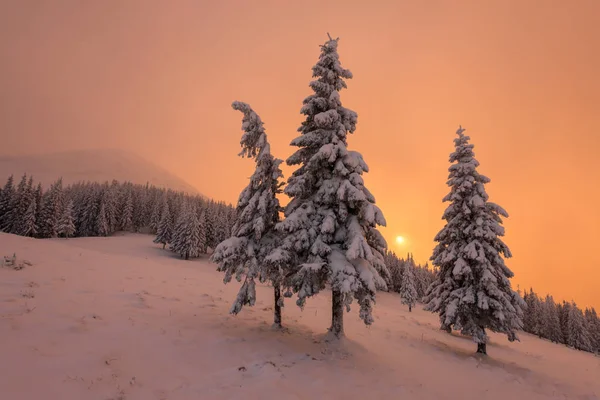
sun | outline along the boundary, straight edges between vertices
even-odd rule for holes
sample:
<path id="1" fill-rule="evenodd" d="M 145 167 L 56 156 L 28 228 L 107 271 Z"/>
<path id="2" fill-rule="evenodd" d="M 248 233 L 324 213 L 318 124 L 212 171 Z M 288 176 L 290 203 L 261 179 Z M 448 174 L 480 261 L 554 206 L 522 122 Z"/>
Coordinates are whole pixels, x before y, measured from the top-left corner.
<path id="1" fill-rule="evenodd" d="M 396 243 L 400 245 L 404 243 L 405 241 L 404 237 L 402 236 L 397 236 L 396 239 Z"/>

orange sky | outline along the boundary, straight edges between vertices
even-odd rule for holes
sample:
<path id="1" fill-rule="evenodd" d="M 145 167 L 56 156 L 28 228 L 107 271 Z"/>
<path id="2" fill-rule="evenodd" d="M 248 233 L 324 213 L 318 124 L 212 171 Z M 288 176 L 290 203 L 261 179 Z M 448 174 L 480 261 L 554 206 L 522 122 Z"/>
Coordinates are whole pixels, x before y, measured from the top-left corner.
<path id="1" fill-rule="evenodd" d="M 343 65 L 355 74 L 342 98 L 344 105 L 358 112 L 360 125 L 349 146 L 361 152 L 372 170 L 365 179 L 389 222 L 384 232 L 392 248 L 400 253 L 413 252 L 417 261 L 426 261 L 433 247 L 433 237 L 441 227 L 449 155 L 456 128 L 461 123 L 472 138 L 481 172 L 493 180 L 488 186 L 489 197 L 509 211 L 506 240 L 515 257 L 508 264 L 516 274 L 515 283 L 599 308 L 600 254 L 600 182 L 600 2 L 595 0 L 411 1 L 312 1 L 163 1 L 153 0 L 97 1 L 24 0 L 0 3 L 0 154 L 101 147 L 129 148 L 174 172 L 214 198 L 234 202 L 252 170 L 252 162 L 238 158 L 241 115 L 229 108 L 233 99 L 250 103 L 264 119 L 275 155 L 285 160 L 293 151 L 288 145 L 301 121 L 300 104 L 309 93 L 311 71 L 328 32 L 341 38 L 339 49 Z M 392 239 L 400 233 L 408 242 L 400 249 Z"/>

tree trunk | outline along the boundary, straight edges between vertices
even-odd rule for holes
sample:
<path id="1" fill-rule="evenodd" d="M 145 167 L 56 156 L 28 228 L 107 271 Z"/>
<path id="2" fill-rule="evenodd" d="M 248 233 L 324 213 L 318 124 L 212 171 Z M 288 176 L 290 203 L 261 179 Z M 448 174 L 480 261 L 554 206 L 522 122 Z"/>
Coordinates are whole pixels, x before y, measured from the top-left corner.
<path id="1" fill-rule="evenodd" d="M 331 326 L 329 330 L 336 338 L 340 338 L 344 336 L 343 319 L 343 300 L 342 293 L 334 290 L 332 293 L 332 322 Z"/>
<path id="2" fill-rule="evenodd" d="M 281 294 L 281 288 L 278 284 L 274 284 L 274 322 L 273 327 L 277 329 L 281 329 L 282 327 L 282 313 L 280 304 Z"/>
<path id="3" fill-rule="evenodd" d="M 187 253 L 185 253 L 185 260 L 188 260 L 189 258 L 189 254 Z"/>
<path id="4" fill-rule="evenodd" d="M 482 354 L 487 355 L 486 343 L 478 343 L 477 346 L 477 353 L 481 353 Z"/>
<path id="5" fill-rule="evenodd" d="M 478 343 L 477 349 L 477 353 L 487 355 L 487 351 L 486 344 L 487 338 L 485 334 L 485 329 L 484 327 L 480 327 L 481 330 L 483 334 L 483 338 L 484 342 L 482 343 Z"/>
<path id="6" fill-rule="evenodd" d="M 412 305 L 409 304 L 409 312 L 412 312 Z"/>
<path id="7" fill-rule="evenodd" d="M 165 249 L 166 245 L 166 243 L 163 243 L 163 249 Z"/>

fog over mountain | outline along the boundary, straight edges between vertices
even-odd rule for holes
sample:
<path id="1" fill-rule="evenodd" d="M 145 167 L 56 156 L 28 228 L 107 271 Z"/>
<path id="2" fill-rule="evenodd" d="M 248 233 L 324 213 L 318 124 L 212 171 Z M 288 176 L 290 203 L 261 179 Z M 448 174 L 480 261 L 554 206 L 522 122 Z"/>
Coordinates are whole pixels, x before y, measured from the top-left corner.
<path id="1" fill-rule="evenodd" d="M 67 184 L 82 181 L 102 182 L 115 180 L 122 181 L 129 181 L 140 184 L 149 183 L 154 186 L 168 188 L 193 194 L 198 193 L 198 190 L 188 183 L 160 166 L 153 163 L 130 151 L 114 149 L 93 149 L 18 156 L 0 156 L 0 181 L 4 181 L 9 175 L 14 174 L 16 179 L 24 173 L 33 175 L 36 182 L 41 182 L 43 186 L 47 187 L 59 177 L 63 177 L 63 183 Z"/>

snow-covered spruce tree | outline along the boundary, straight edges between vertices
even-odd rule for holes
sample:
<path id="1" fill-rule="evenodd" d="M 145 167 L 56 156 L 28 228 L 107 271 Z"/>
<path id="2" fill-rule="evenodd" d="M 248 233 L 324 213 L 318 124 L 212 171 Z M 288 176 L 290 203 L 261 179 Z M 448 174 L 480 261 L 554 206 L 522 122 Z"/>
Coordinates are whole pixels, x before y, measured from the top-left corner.
<path id="1" fill-rule="evenodd" d="M 559 316 L 557 308 L 553 298 L 551 295 L 547 295 L 542 306 L 543 324 L 544 336 L 553 342 L 558 343 L 561 341 L 561 333 Z"/>
<path id="2" fill-rule="evenodd" d="M 13 203 L 13 199 L 15 195 L 14 180 L 13 175 L 10 175 L 0 193 L 0 231 L 9 232 L 11 224 L 10 223 L 11 207 Z"/>
<path id="3" fill-rule="evenodd" d="M 332 291 L 332 319 L 329 331 L 335 339 L 344 336 L 343 317 L 344 306 L 348 311 L 354 298 L 360 306 L 360 318 L 368 325 L 373 323 L 372 309 L 377 289 L 387 290 L 386 283 L 389 274 L 383 257 L 387 244 L 376 228 L 386 224 L 382 211 L 375 205 L 375 199 L 364 185 L 362 175 L 368 168 L 360 153 L 348 150 L 347 135 L 356 131 L 357 113 L 342 106 L 339 91 L 347 86 L 344 80 L 352 78 L 352 73 L 341 66 L 338 54 L 338 39 L 329 39 L 322 47 L 319 59 L 312 69 L 314 80 L 309 83 L 314 93 L 304 99 L 301 113 L 307 117 L 299 129 L 300 135 L 290 144 L 300 148 L 286 160 L 289 166 L 299 166 L 290 177 L 284 192 L 292 199 L 285 209 L 285 220 L 278 224 L 277 229 L 283 233 L 285 238 L 279 257 L 287 257 L 294 269 L 289 286 L 298 294 L 297 305 L 303 308 L 307 298 L 317 294 L 330 283 Z"/>
<path id="4" fill-rule="evenodd" d="M 122 204 L 121 214 L 119 219 L 120 223 L 120 229 L 124 231 L 133 231 L 134 228 L 133 223 L 133 216 L 134 210 L 133 195 L 131 189 L 127 188 L 122 198 L 123 203 Z"/>
<path id="5" fill-rule="evenodd" d="M 216 225 L 215 219 L 214 208 L 214 202 L 209 202 L 205 211 L 205 233 L 207 246 L 214 249 L 218 243 L 216 243 L 216 229 L 215 225 Z"/>
<path id="6" fill-rule="evenodd" d="M 181 211 L 176 228 L 174 239 L 170 245 L 171 250 L 186 260 L 198 257 L 200 253 L 199 221 L 198 220 L 197 213 L 192 205 L 185 204 Z"/>
<path id="7" fill-rule="evenodd" d="M 165 197 L 163 201 L 162 210 L 160 220 L 158 224 L 156 238 L 154 239 L 154 243 L 159 243 L 163 245 L 164 250 L 165 246 L 171 242 L 173 231 L 172 220 L 169 208 L 169 205 Z"/>
<path id="8" fill-rule="evenodd" d="M 586 308 L 585 312 L 585 316 L 588 329 L 590 336 L 590 340 L 594 353 L 600 353 L 600 320 L 595 309 L 593 307 L 590 309 Z"/>
<path id="9" fill-rule="evenodd" d="M 279 219 L 280 206 L 276 195 L 281 192 L 282 183 L 278 180 L 283 177 L 280 167 L 282 160 L 273 157 L 261 119 L 248 104 L 236 101 L 231 105 L 234 109 L 243 112 L 242 129 L 244 133 L 240 142 L 242 149 L 240 156 L 254 158 L 256 163 L 256 167 L 248 185 L 240 194 L 237 206 L 237 218 L 232 230 L 232 236 L 217 245 L 211 258 L 218 266 L 218 270 L 225 273 L 224 283 L 228 283 L 234 275 L 237 281 L 244 280 L 230 311 L 233 315 L 239 313 L 244 305 L 255 305 L 255 280 L 267 281 L 274 286 L 274 326 L 281 328 L 281 308 L 283 304 L 281 293 L 283 266 L 276 262 L 267 262 L 266 257 L 278 246 L 278 235 L 274 228 Z M 221 225 L 227 226 L 227 216 L 223 214 Z"/>
<path id="10" fill-rule="evenodd" d="M 9 207 L 9 212 L 7 216 L 8 225 L 5 232 L 16 234 L 19 234 L 23 223 L 23 217 L 28 207 L 29 203 L 26 201 L 27 197 L 27 175 L 24 173 L 18 185 L 15 193 L 12 197 L 12 201 Z"/>
<path id="11" fill-rule="evenodd" d="M 38 183 L 34 193 L 34 196 L 36 204 L 36 212 L 35 216 L 37 231 L 37 237 L 41 236 L 39 231 L 42 218 L 42 214 L 44 197 L 44 192 L 41 183 Z"/>
<path id="12" fill-rule="evenodd" d="M 523 309 L 526 305 L 522 298 L 512 289 L 509 278 L 513 277 L 512 271 L 505 265 L 503 257 L 511 257 L 511 252 L 501 239 L 504 234 L 501 218 L 509 215 L 499 206 L 489 201 L 484 185 L 491 180 L 477 172 L 479 162 L 474 158 L 473 145 L 469 143 L 469 137 L 463 134 L 464 128 L 458 127 L 455 150 L 450 156 L 449 179 L 447 183 L 452 189 L 442 201 L 450 203 L 443 215 L 446 225 L 435 237 L 437 244 L 430 259 L 439 269 L 438 277 L 429 288 L 424 300 L 427 310 L 440 314 L 441 329 L 449 331 L 454 329 L 472 337 L 477 344 L 477 352 L 486 354 L 487 337 L 485 329 L 507 334 L 509 341 L 519 340 L 515 332 L 523 327 Z"/>
<path id="13" fill-rule="evenodd" d="M 43 203 L 44 207 L 40 212 L 41 216 L 40 227 L 40 235 L 45 238 L 53 238 L 58 236 L 57 231 L 58 221 L 64 208 L 63 199 L 62 177 L 52 184 L 50 190 L 45 194 Z"/>
<path id="14" fill-rule="evenodd" d="M 150 226 L 151 233 L 158 234 L 158 227 L 160 222 L 163 209 L 166 202 L 166 195 L 159 199 L 155 199 L 152 205 L 152 213 L 150 219 L 150 223 L 149 228 Z"/>
<path id="15" fill-rule="evenodd" d="M 527 306 L 524 312 L 523 323 L 523 331 L 542 337 L 543 327 L 543 318 L 542 301 L 531 287 L 528 293 L 525 289 L 524 300 Z"/>
<path id="16" fill-rule="evenodd" d="M 102 196 L 100 203 L 99 209 L 96 226 L 96 231 L 98 236 L 109 236 L 111 232 L 110 229 L 109 220 L 107 210 L 107 201 L 106 203 L 105 198 L 107 191 Z"/>
<path id="17" fill-rule="evenodd" d="M 590 335 L 587 329 L 583 313 L 574 302 L 573 302 L 569 311 L 568 322 L 567 326 L 568 332 L 568 345 L 576 349 L 586 351 L 592 351 L 592 345 L 590 339 Z"/>
<path id="18" fill-rule="evenodd" d="M 27 208 L 23 216 L 21 228 L 18 234 L 22 236 L 26 236 L 33 237 L 37 235 L 38 229 L 36 220 L 37 208 L 36 201 L 33 193 L 31 192 L 26 200 L 28 204 Z"/>
<path id="19" fill-rule="evenodd" d="M 571 303 L 564 301 L 561 305 L 557 306 L 559 313 L 559 318 L 561 327 L 562 339 L 562 343 L 568 346 L 569 340 L 569 318 L 571 311 Z"/>
<path id="20" fill-rule="evenodd" d="M 74 220 L 74 205 L 72 200 L 67 201 L 58 224 L 57 233 L 59 236 L 67 238 L 72 237 L 75 233 L 76 230 Z"/>
<path id="21" fill-rule="evenodd" d="M 199 234 L 198 245 L 200 254 L 207 254 L 206 226 L 206 220 L 205 211 L 203 211 L 198 213 L 198 230 Z"/>
<path id="22" fill-rule="evenodd" d="M 415 267 L 414 262 L 411 257 L 404 264 L 404 268 L 402 276 L 402 281 L 400 289 L 400 293 L 402 301 L 402 304 L 408 305 L 409 309 L 409 312 L 412 312 L 412 308 L 416 303 L 418 297 L 415 285 L 414 269 Z"/>

